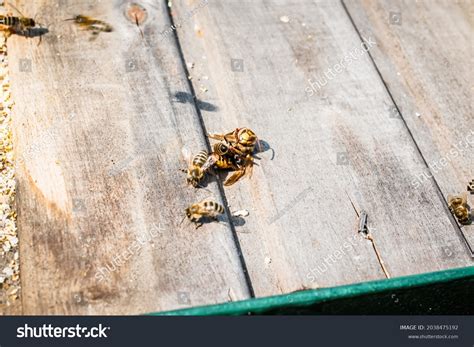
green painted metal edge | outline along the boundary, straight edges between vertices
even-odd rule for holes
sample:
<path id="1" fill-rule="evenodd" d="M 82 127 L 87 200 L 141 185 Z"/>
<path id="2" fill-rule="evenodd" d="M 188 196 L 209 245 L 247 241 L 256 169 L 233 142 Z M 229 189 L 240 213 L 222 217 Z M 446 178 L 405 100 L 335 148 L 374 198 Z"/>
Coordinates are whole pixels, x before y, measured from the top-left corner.
<path id="1" fill-rule="evenodd" d="M 191 308 L 160 312 L 149 313 L 148 315 L 191 316 L 228 315 L 244 315 L 250 312 L 257 314 L 273 309 L 288 307 L 304 307 L 327 301 L 364 295 L 396 290 L 437 284 L 465 278 L 474 277 L 474 266 L 441 271 L 388 279 L 378 280 L 335 287 L 308 290 L 281 295 L 205 306 L 200 306 Z"/>

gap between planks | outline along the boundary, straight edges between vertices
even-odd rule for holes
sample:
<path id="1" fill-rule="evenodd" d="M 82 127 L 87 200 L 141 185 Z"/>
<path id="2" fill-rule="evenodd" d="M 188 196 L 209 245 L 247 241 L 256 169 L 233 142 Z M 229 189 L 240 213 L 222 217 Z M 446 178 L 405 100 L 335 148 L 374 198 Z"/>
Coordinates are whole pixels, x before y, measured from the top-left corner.
<path id="1" fill-rule="evenodd" d="M 401 118 L 403 125 L 412 141 L 427 170 L 431 173 L 431 181 L 435 187 L 435 190 L 438 196 L 443 203 L 443 207 L 451 223 L 456 229 L 460 237 L 464 242 L 465 245 L 471 256 L 474 258 L 474 249 L 472 249 L 468 240 L 449 210 L 441 189 L 430 168 L 427 161 L 414 137 L 412 132 L 408 126 L 404 116 L 395 100 L 389 87 L 372 55 L 369 50 L 365 50 L 374 67 L 376 72 L 382 83 L 386 92 Z M 343 8 L 349 19 L 361 42 L 364 42 L 360 31 L 352 17 L 346 5 L 344 0 L 340 0 Z"/>
<path id="2" fill-rule="evenodd" d="M 241 265 L 249 292 L 251 298 L 255 298 L 255 294 L 249 273 L 247 267 L 235 226 L 232 219 L 232 215 L 230 212 L 227 199 L 222 182 L 219 179 L 217 174 L 216 177 L 217 186 L 223 202 L 229 225 L 238 254 Z M 202 116 L 201 111 L 196 103 L 197 97 L 193 83 L 187 78 L 190 74 L 187 66 L 177 31 L 173 29 L 173 35 L 177 48 L 179 54 L 179 58 L 186 76 L 185 77 L 193 98 L 193 104 L 197 114 L 200 126 L 201 133 L 204 139 L 208 152 L 211 152 L 211 146 L 207 135 L 208 133 Z M 175 26 L 174 19 L 170 7 L 166 5 L 167 12 L 171 25 Z"/>

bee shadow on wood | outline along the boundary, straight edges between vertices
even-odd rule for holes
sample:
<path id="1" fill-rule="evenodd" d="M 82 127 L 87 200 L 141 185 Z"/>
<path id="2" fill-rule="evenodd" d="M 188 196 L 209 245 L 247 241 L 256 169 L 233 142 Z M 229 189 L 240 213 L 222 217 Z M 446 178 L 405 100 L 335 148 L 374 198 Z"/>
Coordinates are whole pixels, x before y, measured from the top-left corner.
<path id="1" fill-rule="evenodd" d="M 194 97 L 189 93 L 185 92 L 176 92 L 174 95 L 174 101 L 181 103 L 188 103 L 192 104 L 195 103 L 200 110 L 208 111 L 210 112 L 214 112 L 218 110 L 218 107 L 210 103 L 201 100 Z"/>
<path id="2" fill-rule="evenodd" d="M 467 204 L 468 214 L 468 220 L 466 224 L 464 225 L 472 225 L 474 222 L 474 208 Z"/>
<path id="3" fill-rule="evenodd" d="M 239 227 L 245 225 L 246 223 L 245 219 L 240 216 L 237 216 L 231 215 L 230 219 L 230 223 L 229 224 L 229 220 L 226 215 L 225 216 L 221 216 L 217 217 L 219 223 L 226 224 L 230 225 L 231 224 L 235 227 Z M 216 220 L 212 220 L 210 221 L 214 221 Z"/>
<path id="4" fill-rule="evenodd" d="M 246 222 L 244 218 L 240 216 L 232 216 L 231 219 L 232 224 L 236 227 L 239 227 L 245 225 Z"/>
<path id="5" fill-rule="evenodd" d="M 14 34 L 20 36 L 22 36 L 28 38 L 32 38 L 41 37 L 49 32 L 48 28 L 40 27 L 36 28 L 31 28 L 27 30 L 23 31 L 15 31 Z"/>
<path id="6" fill-rule="evenodd" d="M 270 160 L 273 160 L 275 156 L 275 152 L 274 150 L 267 141 L 261 140 L 259 138 L 257 146 L 255 148 L 255 154 L 263 153 L 269 151 L 273 152 L 272 153 Z M 255 156 L 255 158 L 260 159 L 262 159 L 257 156 Z"/>

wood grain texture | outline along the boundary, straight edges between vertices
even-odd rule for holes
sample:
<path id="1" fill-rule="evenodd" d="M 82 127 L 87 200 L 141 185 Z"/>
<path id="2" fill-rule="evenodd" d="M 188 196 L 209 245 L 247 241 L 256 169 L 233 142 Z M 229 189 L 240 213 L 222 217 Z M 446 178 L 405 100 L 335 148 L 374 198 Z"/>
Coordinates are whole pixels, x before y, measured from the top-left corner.
<path id="1" fill-rule="evenodd" d="M 369 227 L 385 265 L 392 277 L 458 267 L 473 264 L 457 229 L 448 216 L 442 199 L 433 181 L 415 190 L 411 185 L 411 178 L 427 168 L 403 122 L 390 117 L 393 104 L 368 55 L 361 51 L 361 42 L 341 3 L 333 1 L 282 1 L 211 1 L 198 11 L 193 11 L 200 2 L 173 3 L 173 19 L 179 24 L 177 32 L 198 99 L 217 105 L 219 112 L 200 110 L 209 133 L 219 132 L 245 126 L 250 127 L 275 150 L 275 158 L 271 160 L 270 151 L 264 152 L 252 179 L 242 181 L 225 191 L 232 209 L 249 209 L 250 215 L 237 230 L 256 296 L 289 292 L 303 287 L 330 286 L 384 277 L 370 243 L 356 235 L 356 211 L 363 209 L 369 214 Z M 321 81 L 322 86 L 310 92 L 308 80 Z M 355 236 L 358 244 L 345 249 L 342 244 Z M 343 60 L 352 53 L 352 59 Z M 344 66 L 334 67 L 342 61 Z M 326 72 L 326 81 L 321 80 Z"/>
<path id="2" fill-rule="evenodd" d="M 343 0 L 361 35 L 375 37 L 380 44 L 371 51 L 374 60 L 403 117 L 427 163 L 430 168 L 420 168 L 410 179 L 414 188 L 431 183 L 433 176 L 439 186 L 446 201 L 449 194 L 458 194 L 466 191 L 467 183 L 474 178 L 474 124 L 472 86 L 474 80 L 473 69 L 473 48 L 472 37 L 474 26 L 472 18 L 474 6 L 472 1 L 425 0 L 421 1 L 398 1 Z M 461 227 L 474 253 L 474 225 Z M 471 195 L 470 205 L 474 207 L 474 200 Z"/>
<path id="3" fill-rule="evenodd" d="M 180 225 L 186 206 L 210 195 L 221 201 L 216 184 L 211 182 L 205 191 L 186 187 L 184 175 L 177 170 L 187 166 L 180 149 L 184 146 L 197 151 L 206 145 L 193 104 L 178 102 L 173 95 L 190 91 L 174 41 L 162 42 L 158 28 L 170 25 L 165 2 L 140 1 L 148 11 L 148 18 L 143 27 L 145 38 L 141 38 L 138 28 L 124 17 L 125 1 L 62 1 L 60 6 L 48 6 L 49 1 L 37 1 L 27 4 L 18 0 L 15 5 L 33 17 L 36 12 L 48 16 L 49 32 L 38 47 L 36 40 L 14 37 L 9 40 L 13 96 L 17 106 L 14 117 L 15 144 L 17 152 L 18 220 L 21 242 L 21 266 L 24 314 L 133 314 L 229 301 L 229 291 L 235 300 L 249 298 L 249 291 L 228 222 L 209 224 L 197 231 L 187 221 Z M 114 28 L 113 33 L 102 33 L 92 42 L 90 32 L 78 30 L 72 23 L 62 21 L 78 13 L 92 16 L 109 22 Z"/>

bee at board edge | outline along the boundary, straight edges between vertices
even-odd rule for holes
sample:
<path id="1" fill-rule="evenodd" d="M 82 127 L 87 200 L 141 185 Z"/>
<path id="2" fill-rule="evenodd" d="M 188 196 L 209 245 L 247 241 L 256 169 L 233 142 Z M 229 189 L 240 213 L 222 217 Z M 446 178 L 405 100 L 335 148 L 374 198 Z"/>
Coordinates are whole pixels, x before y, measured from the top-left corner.
<path id="1" fill-rule="evenodd" d="M 448 195 L 448 206 L 451 212 L 457 219 L 460 224 L 464 225 L 468 225 L 472 223 L 468 204 L 467 203 L 467 197 L 465 193 L 460 195 Z"/>
<path id="2" fill-rule="evenodd" d="M 225 210 L 223 206 L 211 199 L 205 199 L 200 202 L 192 204 L 185 209 L 185 216 L 182 221 L 187 217 L 190 221 L 194 223 L 196 228 L 197 229 L 203 225 L 205 220 L 208 219 L 215 221 L 218 221 L 218 216 L 224 213 Z"/>
<path id="3" fill-rule="evenodd" d="M 30 38 L 35 37 L 39 37 L 38 46 L 42 40 L 42 36 L 48 32 L 48 29 L 40 25 L 32 18 L 23 15 L 21 11 L 11 4 L 7 4 L 7 7 L 11 7 L 14 11 L 18 13 L 18 17 L 10 14 L 2 15 L 0 13 L 0 29 L 6 33 L 7 37 L 13 34 Z"/>

